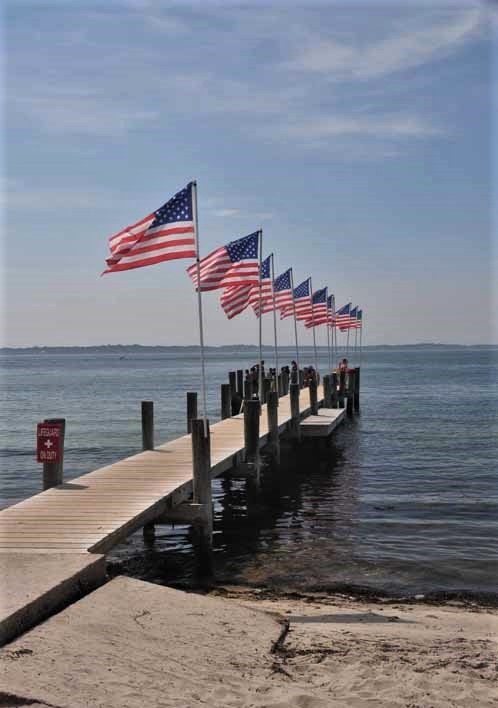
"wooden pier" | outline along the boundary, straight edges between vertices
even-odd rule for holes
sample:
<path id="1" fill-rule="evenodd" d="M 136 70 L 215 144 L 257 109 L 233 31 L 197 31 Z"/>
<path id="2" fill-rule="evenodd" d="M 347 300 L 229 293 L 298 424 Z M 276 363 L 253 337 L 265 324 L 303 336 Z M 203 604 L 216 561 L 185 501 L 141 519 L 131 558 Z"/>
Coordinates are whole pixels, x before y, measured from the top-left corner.
<path id="1" fill-rule="evenodd" d="M 90 586 L 104 581 L 105 563 L 94 562 L 104 554 L 140 528 L 146 529 L 155 523 L 205 521 L 206 504 L 196 503 L 194 473 L 193 439 L 191 433 L 46 490 L 0 512 L 0 561 L 9 600 L 4 602 L 0 616 L 0 643 L 7 641 L 42 618 L 62 604 L 61 589 L 70 579 L 73 596 L 76 584 L 81 589 L 88 574 Z M 268 412 L 266 403 L 261 406 L 254 452 L 259 476 L 259 449 L 269 445 L 279 459 L 279 439 L 284 433 L 297 440 L 302 436 L 328 436 L 346 414 L 346 409 L 323 409 L 323 386 L 311 390 L 294 385 L 286 396 L 268 395 L 268 404 L 274 408 Z M 210 426 L 210 478 L 214 478 L 245 462 L 248 468 L 247 416 L 241 413 L 224 419 Z M 59 572 L 54 571 L 51 582 L 44 577 L 43 568 L 55 555 L 60 559 Z M 34 568 L 25 595 L 16 592 Z M 144 448 L 151 445 L 150 436 L 144 435 Z M 310 415 L 318 404 L 318 415 Z M 51 591 L 55 592 L 54 601 L 50 600 Z M 190 429 L 195 420 L 187 422 Z"/>

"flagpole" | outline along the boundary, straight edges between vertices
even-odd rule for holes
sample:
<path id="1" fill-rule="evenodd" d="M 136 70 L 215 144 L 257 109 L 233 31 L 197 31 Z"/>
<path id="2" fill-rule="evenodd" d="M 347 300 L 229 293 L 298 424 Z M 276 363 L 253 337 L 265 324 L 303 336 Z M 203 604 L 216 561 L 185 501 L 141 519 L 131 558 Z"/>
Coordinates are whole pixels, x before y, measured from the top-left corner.
<path id="1" fill-rule="evenodd" d="M 356 327 L 355 328 L 354 348 L 354 359 L 356 362 L 357 358 L 357 336 L 358 332 Z"/>
<path id="2" fill-rule="evenodd" d="M 362 316 L 360 331 L 360 340 L 359 359 L 359 365 L 361 368 L 361 364 L 362 346 L 362 341 L 363 321 L 363 313 Z"/>
<path id="3" fill-rule="evenodd" d="M 328 370 L 330 373 L 331 369 L 331 353 L 330 332 L 330 327 L 328 321 L 327 322 L 327 336 L 328 356 Z"/>
<path id="4" fill-rule="evenodd" d="M 314 350 L 315 368 L 317 379 L 318 381 L 318 367 L 317 354 L 316 339 L 316 335 L 314 323 L 314 315 L 313 298 L 312 279 L 310 276 L 309 281 L 310 292 L 311 306 L 311 320 L 313 324 L 312 328 L 313 330 L 313 342 Z"/>
<path id="5" fill-rule="evenodd" d="M 206 438 L 207 436 L 207 424 L 206 420 L 207 410 L 206 382 L 204 341 L 203 322 L 202 299 L 202 293 L 200 271 L 199 233 L 198 224 L 197 187 L 195 179 L 192 183 L 193 197 L 193 213 L 195 237 L 196 260 L 197 282 L 198 306 L 199 333 L 200 343 L 201 373 L 202 397 L 202 416 L 204 420 L 204 432 Z"/>
<path id="6" fill-rule="evenodd" d="M 275 294 L 274 287 L 274 281 L 275 277 L 274 272 L 274 255 L 272 252 L 271 257 L 271 282 L 272 292 L 273 314 L 274 332 L 275 354 L 275 389 L 278 393 L 278 375 L 279 371 L 278 364 L 279 366 L 278 355 L 277 327 L 276 312 Z M 262 316 L 262 313 L 259 314 Z"/>
<path id="7" fill-rule="evenodd" d="M 290 273 L 291 285 L 293 305 L 294 327 L 295 334 L 296 356 L 297 371 L 298 377 L 297 383 L 300 384 L 300 373 L 299 350 L 298 342 L 297 325 L 296 312 L 294 292 L 293 270 L 291 267 Z"/>
<path id="8" fill-rule="evenodd" d="M 263 388 L 262 365 L 262 246 L 263 232 L 261 228 L 259 231 L 259 310 L 260 314 L 259 321 L 259 365 L 258 388 L 258 395 L 261 403 L 263 400 L 263 393 L 262 386 Z"/>

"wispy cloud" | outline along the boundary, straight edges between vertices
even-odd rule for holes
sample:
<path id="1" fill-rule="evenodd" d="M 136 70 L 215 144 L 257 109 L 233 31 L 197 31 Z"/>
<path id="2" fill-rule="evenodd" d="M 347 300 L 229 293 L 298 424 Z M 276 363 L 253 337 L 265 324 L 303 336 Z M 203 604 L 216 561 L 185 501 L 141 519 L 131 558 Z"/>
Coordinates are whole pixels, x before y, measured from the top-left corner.
<path id="1" fill-rule="evenodd" d="M 224 218 L 229 217 L 236 216 L 240 214 L 240 209 L 230 209 L 224 208 L 226 209 L 216 209 L 213 211 L 214 215 L 220 217 Z"/>
<path id="2" fill-rule="evenodd" d="M 302 71 L 332 74 L 336 80 L 347 78 L 367 79 L 379 77 L 417 67 L 454 52 L 465 42 L 476 35 L 483 23 L 483 13 L 479 6 L 442 19 L 426 18 L 424 26 L 402 31 L 396 28 L 390 35 L 382 39 L 347 44 L 332 40 L 316 38 L 314 42 L 297 53 L 295 57 L 284 63 L 285 67 Z"/>

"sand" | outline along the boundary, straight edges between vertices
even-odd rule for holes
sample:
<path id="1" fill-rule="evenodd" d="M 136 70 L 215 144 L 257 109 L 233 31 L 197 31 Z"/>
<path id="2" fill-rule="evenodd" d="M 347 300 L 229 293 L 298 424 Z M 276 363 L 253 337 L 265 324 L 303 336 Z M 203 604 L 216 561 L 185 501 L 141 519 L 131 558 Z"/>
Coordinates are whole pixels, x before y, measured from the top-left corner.
<path id="1" fill-rule="evenodd" d="M 371 603 L 340 597 L 316 597 L 268 598 L 262 593 L 232 590 L 217 596 L 190 594 L 120 576 L 0 650 L 0 705 L 63 708 L 147 708 L 151 707 L 192 708 L 302 708 L 371 707 L 438 708 L 443 706 L 482 707 L 498 705 L 498 611 L 452 605 L 444 606 Z"/>

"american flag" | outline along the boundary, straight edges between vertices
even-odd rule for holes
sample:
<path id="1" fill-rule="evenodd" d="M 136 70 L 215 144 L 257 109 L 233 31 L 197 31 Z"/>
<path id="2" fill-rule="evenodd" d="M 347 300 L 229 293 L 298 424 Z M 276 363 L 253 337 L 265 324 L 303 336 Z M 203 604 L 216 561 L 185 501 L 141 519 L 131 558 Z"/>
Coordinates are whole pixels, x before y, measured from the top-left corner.
<path id="1" fill-rule="evenodd" d="M 335 297 L 332 293 L 327 299 L 328 315 L 328 323 L 330 327 L 334 327 L 336 319 L 335 310 Z"/>
<path id="2" fill-rule="evenodd" d="M 351 328 L 355 327 L 356 322 L 356 318 L 358 307 L 357 305 L 355 308 L 351 308 L 349 312 L 349 320 L 340 326 L 341 331 L 344 331 Z"/>
<path id="3" fill-rule="evenodd" d="M 293 292 L 295 306 L 296 318 L 298 320 L 307 320 L 311 317 L 312 311 L 311 299 L 310 278 L 308 278 L 295 288 Z M 281 312 L 281 320 L 293 314 L 294 309 L 292 306 L 285 309 Z"/>
<path id="4" fill-rule="evenodd" d="M 309 328 L 317 326 L 321 324 L 327 324 L 328 320 L 327 293 L 327 287 L 326 287 L 314 292 L 312 296 L 312 300 L 313 306 L 312 311 L 312 315 L 305 323 L 306 328 Z"/>
<path id="5" fill-rule="evenodd" d="M 106 259 L 107 267 L 103 274 L 148 266 L 164 261 L 182 258 L 196 258 L 195 227 L 193 217 L 193 183 L 191 182 L 171 199 L 158 209 L 131 226 L 127 227 L 109 239 L 110 257 Z"/>
<path id="6" fill-rule="evenodd" d="M 360 306 L 356 306 L 355 311 L 356 309 L 356 316 L 355 321 L 351 326 L 351 328 L 358 329 L 362 328 L 362 310 L 357 308 Z M 353 311 L 351 311 L 351 316 L 353 313 Z"/>
<path id="7" fill-rule="evenodd" d="M 261 299 L 263 307 L 263 313 L 272 310 L 273 295 L 271 277 L 271 261 L 272 257 L 272 254 L 262 261 L 261 268 Z M 255 310 L 259 311 L 259 294 L 260 288 L 259 283 L 253 286 L 250 297 L 250 303 Z M 264 309 L 269 302 L 271 305 L 270 310 Z"/>
<path id="8" fill-rule="evenodd" d="M 220 300 L 221 305 L 228 319 L 230 319 L 244 311 L 250 305 L 250 297 L 252 290 L 255 286 L 251 284 L 247 284 L 239 286 L 233 286 L 225 289 L 222 294 Z"/>
<path id="9" fill-rule="evenodd" d="M 338 310 L 337 309 L 336 316 L 336 327 L 343 329 L 347 329 L 349 325 L 350 321 L 350 314 L 351 302 L 349 302 Z"/>
<path id="10" fill-rule="evenodd" d="M 220 247 L 200 261 L 200 290 L 206 291 L 233 286 L 259 283 L 259 263 L 258 259 L 259 241 L 259 231 L 231 242 L 225 246 Z M 197 264 L 193 264 L 186 270 L 198 290 Z"/>
<path id="11" fill-rule="evenodd" d="M 274 279 L 275 305 L 277 310 L 283 310 L 290 306 L 292 310 L 293 304 L 292 281 L 292 268 L 290 268 Z"/>

